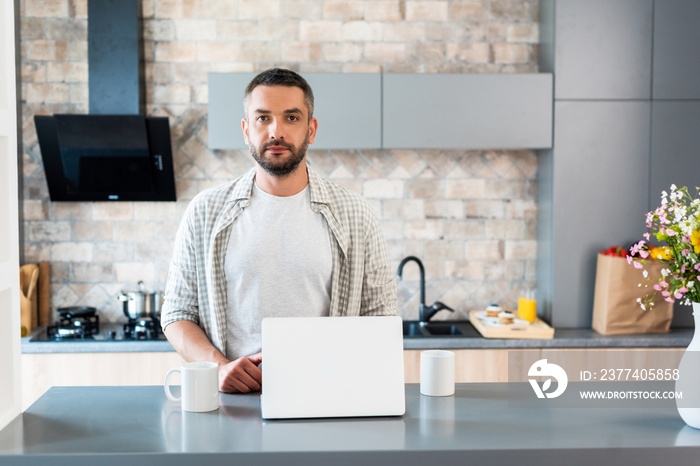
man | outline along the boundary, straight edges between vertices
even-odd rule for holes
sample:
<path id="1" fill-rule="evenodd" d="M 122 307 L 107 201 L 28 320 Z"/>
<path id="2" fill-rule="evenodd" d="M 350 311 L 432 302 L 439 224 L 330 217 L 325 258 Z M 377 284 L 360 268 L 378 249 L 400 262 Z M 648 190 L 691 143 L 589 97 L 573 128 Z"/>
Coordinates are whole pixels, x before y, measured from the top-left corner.
<path id="1" fill-rule="evenodd" d="M 178 232 L 167 282 L 161 321 L 166 336 L 180 355 L 189 361 L 215 361 L 219 366 L 219 389 L 224 392 L 248 392 L 261 389 L 261 320 L 271 316 L 316 316 L 397 315 L 396 288 L 380 226 L 369 206 L 359 195 L 320 177 L 306 162 L 306 147 L 314 142 L 318 125 L 313 115 L 314 98 L 310 85 L 299 75 L 289 70 L 271 69 L 257 75 L 245 89 L 243 135 L 257 166 L 231 183 L 202 192 L 194 198 L 186 212 Z M 299 364 L 314 364 L 312 359 Z"/>

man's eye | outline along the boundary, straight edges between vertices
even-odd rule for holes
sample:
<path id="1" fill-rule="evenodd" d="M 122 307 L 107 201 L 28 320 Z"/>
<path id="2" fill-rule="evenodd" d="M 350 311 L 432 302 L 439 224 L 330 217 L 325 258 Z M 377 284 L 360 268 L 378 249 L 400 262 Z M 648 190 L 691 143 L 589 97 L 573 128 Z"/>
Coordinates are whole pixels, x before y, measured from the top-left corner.
<path id="1" fill-rule="evenodd" d="M 265 115 L 261 115 L 257 117 L 257 121 L 263 122 L 268 120 L 268 117 Z"/>
<path id="2" fill-rule="evenodd" d="M 299 117 L 294 115 L 289 115 L 288 118 L 291 121 L 299 121 Z"/>

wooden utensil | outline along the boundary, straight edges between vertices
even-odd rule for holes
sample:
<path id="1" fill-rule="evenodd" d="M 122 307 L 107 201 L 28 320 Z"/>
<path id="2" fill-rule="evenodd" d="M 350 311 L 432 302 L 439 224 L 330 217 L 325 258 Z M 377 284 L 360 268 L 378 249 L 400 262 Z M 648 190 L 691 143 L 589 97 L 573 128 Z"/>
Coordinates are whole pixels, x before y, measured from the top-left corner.
<path id="1" fill-rule="evenodd" d="M 50 325 L 50 266 L 49 262 L 39 262 L 38 297 L 38 326 L 46 326 Z"/>

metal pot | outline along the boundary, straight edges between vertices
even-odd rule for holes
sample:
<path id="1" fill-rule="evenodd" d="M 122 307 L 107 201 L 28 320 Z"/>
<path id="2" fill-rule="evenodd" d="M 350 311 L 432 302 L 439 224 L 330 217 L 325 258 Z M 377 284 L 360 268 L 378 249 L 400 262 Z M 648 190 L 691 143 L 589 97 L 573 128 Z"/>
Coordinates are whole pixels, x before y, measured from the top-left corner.
<path id="1" fill-rule="evenodd" d="M 163 296 L 162 291 L 145 291 L 143 281 L 138 281 L 139 291 L 123 291 L 116 297 L 123 302 L 123 312 L 126 317 L 133 320 L 145 317 L 151 317 L 159 320 Z"/>

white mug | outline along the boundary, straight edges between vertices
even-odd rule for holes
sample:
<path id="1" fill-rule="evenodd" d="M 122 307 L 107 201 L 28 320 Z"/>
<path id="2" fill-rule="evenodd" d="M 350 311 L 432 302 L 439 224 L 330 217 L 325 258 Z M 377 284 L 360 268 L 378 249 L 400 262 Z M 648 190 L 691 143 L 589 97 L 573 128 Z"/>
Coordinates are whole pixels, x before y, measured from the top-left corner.
<path id="1" fill-rule="evenodd" d="M 191 362 L 185 364 L 181 367 L 172 369 L 167 373 L 164 384 L 165 393 L 167 398 L 172 401 L 181 401 L 183 410 L 193 412 L 206 412 L 218 409 L 218 364 L 211 362 Z M 182 381 L 181 384 L 181 397 L 175 397 L 170 390 L 169 377 L 176 372 L 180 372 Z"/>
<path id="2" fill-rule="evenodd" d="M 420 365 L 420 393 L 424 395 L 433 396 L 449 396 L 454 394 L 455 390 L 455 356 L 454 352 L 441 350 L 428 350 L 421 352 Z"/>

